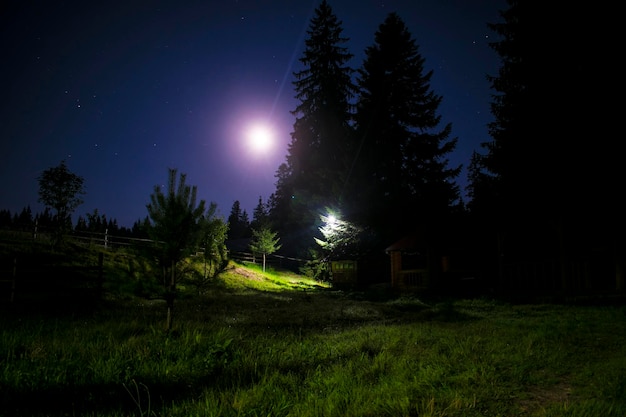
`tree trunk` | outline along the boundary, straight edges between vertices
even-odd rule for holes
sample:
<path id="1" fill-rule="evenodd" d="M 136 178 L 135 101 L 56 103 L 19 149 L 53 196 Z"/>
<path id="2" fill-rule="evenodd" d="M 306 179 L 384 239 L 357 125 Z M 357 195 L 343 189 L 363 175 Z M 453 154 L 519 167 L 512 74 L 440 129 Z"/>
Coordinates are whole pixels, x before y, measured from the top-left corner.
<path id="1" fill-rule="evenodd" d="M 172 261 L 171 266 L 171 278 L 169 286 L 166 293 L 167 312 L 166 327 L 166 331 L 171 331 L 173 326 L 173 313 L 175 292 L 176 288 L 175 273 L 175 263 L 176 262 Z"/>

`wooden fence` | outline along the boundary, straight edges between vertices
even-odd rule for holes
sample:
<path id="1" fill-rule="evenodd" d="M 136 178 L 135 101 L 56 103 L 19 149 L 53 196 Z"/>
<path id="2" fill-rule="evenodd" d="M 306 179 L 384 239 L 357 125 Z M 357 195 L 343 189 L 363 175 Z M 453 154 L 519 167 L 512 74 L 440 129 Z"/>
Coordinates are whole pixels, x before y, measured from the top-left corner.
<path id="1" fill-rule="evenodd" d="M 103 232 L 79 231 L 74 231 L 63 236 L 64 240 L 85 244 L 99 246 L 106 248 L 130 246 L 145 246 L 153 243 L 152 239 L 125 236 L 112 234 L 107 229 Z M 0 240 L 4 242 L 17 243 L 37 242 L 42 243 L 51 243 L 53 236 L 51 232 L 39 229 L 32 232 L 25 230 L 3 230 L 0 230 Z"/>
<path id="2" fill-rule="evenodd" d="M 297 272 L 300 267 L 304 266 L 307 262 L 307 260 L 274 254 L 268 254 L 266 257 L 266 266 L 274 268 L 287 269 L 292 270 Z M 262 265 L 263 259 L 262 255 L 248 252 L 241 252 L 233 251 L 229 253 L 229 259 L 242 263 L 249 263 Z"/>

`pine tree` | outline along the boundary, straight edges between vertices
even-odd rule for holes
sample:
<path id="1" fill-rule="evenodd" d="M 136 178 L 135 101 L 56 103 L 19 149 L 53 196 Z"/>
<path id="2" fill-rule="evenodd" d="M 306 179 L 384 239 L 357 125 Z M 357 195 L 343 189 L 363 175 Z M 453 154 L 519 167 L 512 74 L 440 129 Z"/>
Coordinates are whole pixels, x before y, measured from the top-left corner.
<path id="1" fill-rule="evenodd" d="M 133 238 L 144 239 L 148 238 L 148 231 L 150 227 L 150 219 L 147 215 L 143 220 L 139 219 L 134 222 L 131 231 L 131 235 Z"/>
<path id="2" fill-rule="evenodd" d="M 10 210 L 5 209 L 1 209 L 0 212 L 0 229 L 10 229 L 12 225 L 12 217 L 10 211 Z"/>
<path id="3" fill-rule="evenodd" d="M 318 207 L 339 204 L 354 151 L 351 132 L 352 108 L 350 102 L 356 91 L 351 78 L 354 70 L 347 65 L 352 56 L 344 45 L 349 40 L 342 35 L 342 25 L 326 0 L 322 1 L 316 9 L 307 31 L 308 37 L 305 41 L 305 50 L 299 60 L 305 68 L 294 73 L 295 98 L 300 101 L 292 112 L 295 117 L 286 163 L 280 166 L 277 175 L 276 206 L 271 215 L 277 225 L 297 229 L 306 229 L 311 237 L 314 233 Z"/>
<path id="4" fill-rule="evenodd" d="M 299 194 L 297 201 L 294 182 L 295 178 L 288 164 L 286 162 L 279 165 L 275 175 L 276 180 L 276 189 L 270 201 L 269 218 L 271 223 L 277 225 L 280 230 L 286 234 L 290 230 L 294 230 L 299 228 L 301 223 L 301 213 L 295 209 L 300 198 Z"/>
<path id="5" fill-rule="evenodd" d="M 241 210 L 240 203 L 237 199 L 233 204 L 227 221 L 228 225 L 228 234 L 227 232 L 228 239 L 235 239 L 240 237 L 240 230 L 239 223 L 241 215 Z"/>
<path id="6" fill-rule="evenodd" d="M 474 215 L 488 221 L 503 241 L 509 254 L 528 252 L 553 252 L 558 245 L 555 232 L 558 228 L 563 211 L 561 205 L 568 198 L 563 193 L 569 182 L 566 175 L 575 175 L 568 163 L 561 156 L 565 149 L 570 153 L 574 148 L 561 140 L 570 123 L 560 123 L 554 109 L 557 102 L 563 110 L 571 105 L 567 101 L 577 101 L 574 97 L 570 97 L 561 78 L 570 60 L 564 54 L 568 43 L 567 39 L 552 51 L 551 41 L 536 33 L 548 33 L 556 21 L 549 22 L 550 8 L 540 12 L 536 7 L 516 0 L 509 0 L 507 9 L 500 12 L 503 22 L 487 24 L 501 39 L 490 44 L 502 60 L 497 76 L 488 76 L 493 91 L 491 109 L 494 119 L 488 126 L 491 140 L 482 144 L 485 153 L 474 153 L 470 167 L 469 206 Z M 530 140 L 541 131 L 541 141 Z M 536 238 L 543 234 L 543 239 Z"/>
<path id="7" fill-rule="evenodd" d="M 54 226 L 54 218 L 49 207 L 45 207 L 43 213 L 40 213 L 35 216 L 35 223 L 41 231 L 47 231 L 51 230 Z"/>
<path id="8" fill-rule="evenodd" d="M 273 218 L 272 213 L 276 213 L 278 212 L 277 207 L 278 207 L 277 202 L 278 200 L 275 192 L 271 194 L 270 195 L 265 204 L 267 220 L 268 224 L 272 227 L 276 228 L 277 224 L 273 223 Z M 283 165 L 285 164 L 280 164 Z"/>
<path id="9" fill-rule="evenodd" d="M 33 224 L 33 219 L 32 212 L 30 206 L 28 206 L 23 208 L 19 215 L 14 223 L 16 229 L 26 231 L 32 230 Z"/>
<path id="10" fill-rule="evenodd" d="M 85 232 L 88 230 L 87 223 L 87 222 L 83 216 L 79 216 L 77 220 L 76 225 L 74 228 L 74 231 L 77 232 Z"/>
<path id="11" fill-rule="evenodd" d="M 203 237 L 203 226 L 205 217 L 205 200 L 197 200 L 197 187 L 186 185 L 186 174 L 181 174 L 177 181 L 177 170 L 169 168 L 167 191 L 165 193 L 159 185 L 154 186 L 154 192 L 150 196 L 150 202 L 146 207 L 149 213 L 150 225 L 148 230 L 150 237 L 153 241 L 155 254 L 160 264 L 163 274 L 163 283 L 166 288 L 165 297 L 167 304 L 167 317 L 166 328 L 168 332 L 172 329 L 173 311 L 177 283 L 181 277 L 178 268 L 180 261 L 196 250 L 199 243 Z"/>
<path id="12" fill-rule="evenodd" d="M 250 250 L 254 253 L 262 254 L 262 269 L 264 273 L 266 269 L 266 257 L 280 249 L 282 245 L 278 243 L 280 239 L 277 232 L 273 231 L 267 227 L 263 227 L 260 229 L 252 231 L 252 239 L 250 243 Z"/>
<path id="13" fill-rule="evenodd" d="M 228 239 L 237 239 L 250 236 L 249 235 L 250 224 L 248 215 L 246 211 L 241 209 L 241 206 L 239 200 L 236 200 L 231 207 L 231 211 L 227 220 L 228 224 Z"/>
<path id="14" fill-rule="evenodd" d="M 362 232 L 360 227 L 340 218 L 333 214 L 321 215 L 322 226 L 319 228 L 323 238 L 315 238 L 316 243 L 321 247 L 325 262 L 330 262 L 332 259 L 351 258 L 357 257 L 360 250 L 359 245 L 361 245 L 360 239 Z"/>
<path id="15" fill-rule="evenodd" d="M 225 242 L 227 237 L 228 225 L 221 217 L 217 216 L 217 204 L 211 203 L 203 221 L 203 236 L 202 240 L 204 248 L 203 258 L 204 262 L 202 274 L 196 278 L 195 283 L 200 293 L 206 286 L 210 284 L 210 280 L 216 276 L 227 265 L 228 251 Z"/>
<path id="16" fill-rule="evenodd" d="M 451 123 L 439 127 L 442 118 L 437 112 L 443 98 L 431 91 L 430 82 L 433 70 L 426 72 L 424 65 L 425 60 L 402 19 L 395 13 L 390 13 L 376 31 L 374 44 L 366 49 L 366 57 L 358 73 L 357 82 L 360 94 L 357 105 L 356 123 L 357 135 L 360 142 L 358 158 L 355 166 L 353 219 L 388 233 L 387 238 L 397 238 L 409 229 L 418 225 L 434 224 L 450 211 L 459 198 L 458 186 L 454 182 L 462 167 L 449 168 L 446 156 L 456 148 L 457 138 L 450 139 Z"/>
<path id="17" fill-rule="evenodd" d="M 87 221 L 87 229 L 89 232 L 98 233 L 103 232 L 102 219 L 98 209 L 94 209 L 92 213 L 86 213 Z"/>
<path id="18" fill-rule="evenodd" d="M 251 233 L 250 224 L 250 219 L 247 211 L 245 209 L 241 212 L 241 216 L 239 222 L 240 226 L 242 229 L 242 236 L 245 237 L 250 237 Z"/>
<path id="19" fill-rule="evenodd" d="M 117 220 L 112 218 L 113 219 L 109 219 L 107 224 L 106 225 L 106 229 L 108 232 L 108 234 L 114 235 L 118 233 L 120 229 L 117 223 Z"/>
<path id="20" fill-rule="evenodd" d="M 253 229 L 259 230 L 264 227 L 269 227 L 269 222 L 268 209 L 267 205 L 263 203 L 262 197 L 260 195 L 257 206 L 254 208 L 253 213 L 252 220 L 250 223 L 250 228 Z"/>
<path id="21" fill-rule="evenodd" d="M 508 261 L 551 260 L 558 258 L 564 272 L 567 258 L 578 257 L 585 251 L 607 248 L 616 249 L 615 237 L 624 233 L 624 216 L 619 214 L 617 194 L 603 191 L 620 185 L 612 184 L 620 175 L 617 170 L 617 141 L 613 140 L 604 94 L 610 87 L 611 65 L 597 66 L 600 53 L 596 45 L 611 41 L 601 26 L 590 31 L 581 26 L 581 22 L 596 21 L 604 12 L 597 8 L 572 3 L 566 10 L 518 0 L 508 0 L 506 9 L 500 12 L 501 22 L 487 24 L 500 39 L 490 44 L 502 61 L 497 75 L 488 77 L 494 92 L 491 109 L 495 120 L 488 126 L 491 140 L 482 144 L 482 151 L 474 154 L 470 168 L 470 209 L 475 220 L 491 227 L 482 234 L 497 236 L 497 245 Z M 603 23 L 603 27 L 614 28 L 609 23 Z"/>

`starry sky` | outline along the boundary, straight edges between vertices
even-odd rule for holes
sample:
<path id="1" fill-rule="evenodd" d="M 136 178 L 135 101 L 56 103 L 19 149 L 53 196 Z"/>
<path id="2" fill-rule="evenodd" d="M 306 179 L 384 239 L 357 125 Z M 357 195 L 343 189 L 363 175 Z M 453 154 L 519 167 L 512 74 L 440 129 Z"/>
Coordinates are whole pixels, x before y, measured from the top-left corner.
<path id="1" fill-rule="evenodd" d="M 147 215 L 146 206 L 155 185 L 166 184 L 169 167 L 187 175 L 187 183 L 198 187 L 198 197 L 217 204 L 219 214 L 227 219 L 235 199 L 250 216 L 260 197 L 265 201 L 275 189 L 275 171 L 285 159 L 294 120 L 293 72 L 302 69 L 299 62 L 310 21 L 320 0 L 260 0 L 110 1 L 106 2 L 9 0 L 0 7 L 2 98 L 0 105 L 0 208 L 16 213 L 29 205 L 35 214 L 44 210 L 38 199 L 38 175 L 65 160 L 69 170 L 85 179 L 86 196 L 72 218 L 97 210 L 126 228 Z M 397 12 L 405 22 L 425 59 L 425 69 L 434 71 L 430 88 L 444 99 L 439 109 L 443 124 L 452 122 L 452 137 L 458 137 L 457 149 L 450 157 L 451 166 L 468 166 L 472 151 L 489 138 L 486 125 L 493 119 L 489 108 L 492 93 L 485 75 L 496 75 L 500 60 L 487 43 L 497 40 L 486 24 L 500 22 L 499 10 L 506 9 L 506 0 L 332 0 L 328 1 L 341 23 L 353 60 L 349 63 L 354 69 L 362 65 L 365 48 L 373 44 L 376 31 L 389 12 Z M 251 147 L 246 133 L 257 122 L 272 128 L 272 145 L 262 152 Z M 458 180 L 463 190 L 466 183 L 466 169 Z"/>

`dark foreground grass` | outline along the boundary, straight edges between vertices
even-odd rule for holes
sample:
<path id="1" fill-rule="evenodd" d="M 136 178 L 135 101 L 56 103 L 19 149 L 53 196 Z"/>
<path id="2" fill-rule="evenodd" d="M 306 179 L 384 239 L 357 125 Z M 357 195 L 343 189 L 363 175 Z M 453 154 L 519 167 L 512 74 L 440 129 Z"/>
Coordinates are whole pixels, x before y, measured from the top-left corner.
<path id="1" fill-rule="evenodd" d="M 231 268 L 201 296 L 187 296 L 176 301 L 173 333 L 164 333 L 166 310 L 162 302 L 137 299 L 109 300 L 94 308 L 72 313 L 71 309 L 30 311 L 5 308 L 0 319 L 0 416 L 378 416 L 626 416 L 626 306 L 515 305 L 489 300 L 424 300 L 414 297 L 334 291 L 292 274 L 265 273 L 239 266 Z"/>

